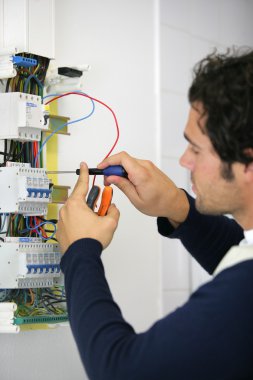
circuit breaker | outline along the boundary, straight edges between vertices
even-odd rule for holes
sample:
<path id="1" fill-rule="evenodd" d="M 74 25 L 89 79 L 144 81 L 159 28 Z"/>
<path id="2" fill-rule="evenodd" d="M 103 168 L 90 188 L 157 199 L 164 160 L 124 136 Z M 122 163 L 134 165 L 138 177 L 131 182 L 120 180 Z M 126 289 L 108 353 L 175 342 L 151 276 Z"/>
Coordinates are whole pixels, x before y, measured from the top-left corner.
<path id="1" fill-rule="evenodd" d="M 51 195 L 52 191 L 50 181 L 47 176 L 44 168 L 32 168 L 30 163 L 23 163 L 9 162 L 6 166 L 0 168 L 1 197 L 0 198 L 0 213 L 6 214 L 7 213 L 18 213 L 26 216 L 39 215 L 46 215 L 47 213 L 48 203 L 51 202 Z"/>
<path id="2" fill-rule="evenodd" d="M 62 275 L 60 269 L 60 262 L 61 256 L 58 244 L 47 243 L 43 243 L 41 238 L 17 237 L 6 237 L 4 242 L 0 242 L 0 266 L 1 270 L 0 283 L 0 288 L 5 288 L 12 289 L 52 287 L 56 285 L 63 285 Z"/>
<path id="3" fill-rule="evenodd" d="M 48 128 L 48 124 L 44 116 L 44 109 L 41 103 L 41 97 L 37 95 L 26 94 L 19 92 L 11 92 L 7 93 L 0 93 L 0 139 L 9 139 L 21 141 L 41 141 L 41 130 L 44 130 Z"/>

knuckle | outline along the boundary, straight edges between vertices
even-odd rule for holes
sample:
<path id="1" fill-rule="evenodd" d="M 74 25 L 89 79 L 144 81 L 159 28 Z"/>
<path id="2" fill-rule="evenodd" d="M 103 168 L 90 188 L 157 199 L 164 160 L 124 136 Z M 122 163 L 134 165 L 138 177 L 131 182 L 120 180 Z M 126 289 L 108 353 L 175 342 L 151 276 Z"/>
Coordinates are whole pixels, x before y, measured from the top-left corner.
<path id="1" fill-rule="evenodd" d="M 149 168 L 153 168 L 154 166 L 153 162 L 149 160 L 144 161 L 146 162 L 146 166 Z"/>
<path id="2" fill-rule="evenodd" d="M 126 151 L 122 151 L 121 154 L 122 156 L 126 158 L 127 156 L 128 158 L 128 153 Z"/>
<path id="3" fill-rule="evenodd" d="M 118 223 L 114 218 L 110 217 L 108 220 L 108 224 L 110 229 L 114 231 L 117 227 Z"/>

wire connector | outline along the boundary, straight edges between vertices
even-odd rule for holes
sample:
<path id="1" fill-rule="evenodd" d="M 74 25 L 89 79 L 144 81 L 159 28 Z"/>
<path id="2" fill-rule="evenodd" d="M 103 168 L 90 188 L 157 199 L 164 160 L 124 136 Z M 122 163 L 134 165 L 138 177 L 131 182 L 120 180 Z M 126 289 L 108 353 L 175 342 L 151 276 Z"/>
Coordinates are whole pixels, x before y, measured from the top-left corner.
<path id="1" fill-rule="evenodd" d="M 32 67 L 37 65 L 37 61 L 36 59 L 28 58 L 20 56 L 13 56 L 12 59 L 13 64 L 15 64 L 17 66 L 28 67 Z"/>

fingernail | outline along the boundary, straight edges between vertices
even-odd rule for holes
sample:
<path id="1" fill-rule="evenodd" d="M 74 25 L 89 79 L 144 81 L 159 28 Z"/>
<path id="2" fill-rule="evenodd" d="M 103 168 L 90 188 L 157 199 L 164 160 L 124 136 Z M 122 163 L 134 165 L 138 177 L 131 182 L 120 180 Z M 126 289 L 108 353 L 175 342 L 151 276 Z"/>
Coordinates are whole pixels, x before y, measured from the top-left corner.
<path id="1" fill-rule="evenodd" d="M 80 167 L 85 166 L 85 162 L 82 161 L 80 164 Z"/>

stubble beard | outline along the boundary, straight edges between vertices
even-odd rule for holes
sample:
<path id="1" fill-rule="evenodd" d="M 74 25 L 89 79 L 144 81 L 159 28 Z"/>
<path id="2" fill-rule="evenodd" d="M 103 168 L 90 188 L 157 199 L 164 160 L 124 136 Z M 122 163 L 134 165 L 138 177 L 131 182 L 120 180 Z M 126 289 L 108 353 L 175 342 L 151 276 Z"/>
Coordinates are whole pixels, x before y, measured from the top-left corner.
<path id="1" fill-rule="evenodd" d="M 216 205 L 212 200 L 208 200 L 211 196 L 206 197 L 199 194 L 196 194 L 196 198 L 195 205 L 196 208 L 201 214 L 217 216 L 218 215 L 230 214 L 231 212 L 231 207 L 224 208 L 223 209 L 221 204 Z M 231 165 L 230 165 L 226 163 L 222 162 L 220 169 L 220 175 L 225 181 L 228 184 L 233 182 L 235 178 L 234 175 Z M 194 180 L 192 176 L 191 179 L 193 184 L 194 184 Z"/>

